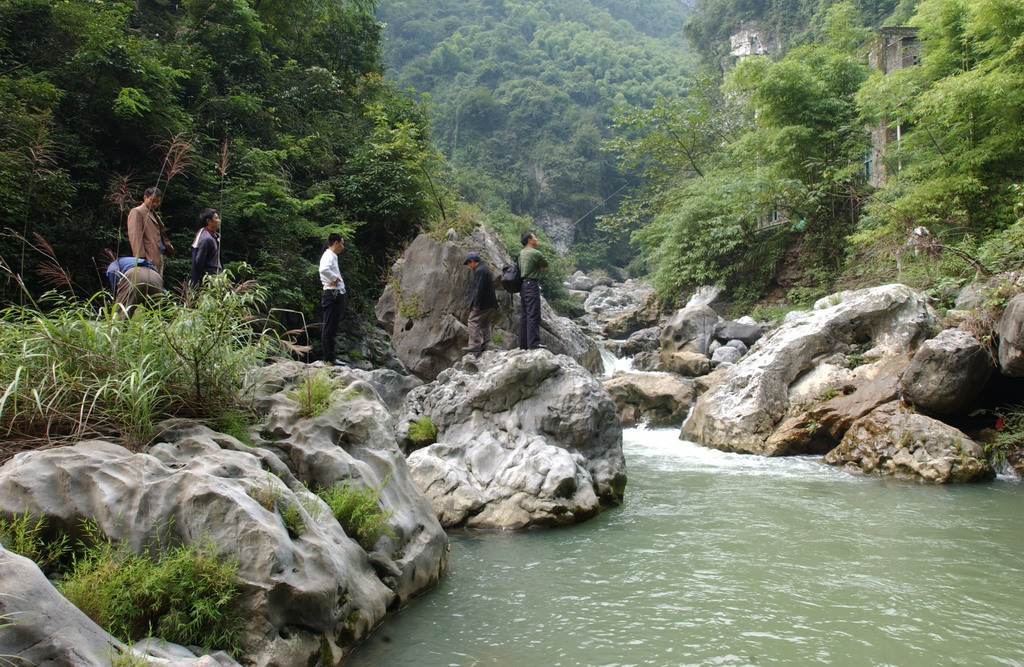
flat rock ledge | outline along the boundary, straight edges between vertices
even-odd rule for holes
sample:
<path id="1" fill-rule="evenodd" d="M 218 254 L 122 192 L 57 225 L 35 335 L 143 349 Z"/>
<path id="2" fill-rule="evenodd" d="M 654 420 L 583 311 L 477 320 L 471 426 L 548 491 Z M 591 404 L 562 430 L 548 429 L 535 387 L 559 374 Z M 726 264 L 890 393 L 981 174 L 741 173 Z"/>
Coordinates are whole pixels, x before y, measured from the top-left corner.
<path id="1" fill-rule="evenodd" d="M 411 422 L 427 414 L 437 429 L 437 443 L 412 451 L 408 458 L 410 472 L 431 503 L 442 525 L 450 527 L 517 529 L 573 524 L 594 516 L 605 506 L 621 504 L 627 478 L 622 448 L 622 430 L 615 404 L 607 390 L 572 358 L 542 350 L 487 353 L 467 358 L 440 374 L 435 381 L 410 392 L 399 420 L 399 435 L 406 433 Z"/>

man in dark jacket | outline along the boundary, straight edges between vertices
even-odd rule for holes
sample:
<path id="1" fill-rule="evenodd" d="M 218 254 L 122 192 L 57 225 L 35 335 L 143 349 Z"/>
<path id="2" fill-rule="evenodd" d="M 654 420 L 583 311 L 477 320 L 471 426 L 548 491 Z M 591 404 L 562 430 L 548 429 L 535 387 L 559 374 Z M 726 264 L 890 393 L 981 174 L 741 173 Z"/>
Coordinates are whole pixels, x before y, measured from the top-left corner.
<path id="1" fill-rule="evenodd" d="M 478 254 L 470 252 L 464 262 L 471 271 L 472 279 L 470 292 L 469 305 L 470 312 L 467 324 L 468 328 L 469 345 L 462 349 L 468 353 L 478 353 L 484 351 L 488 346 L 491 340 L 492 330 L 492 319 L 498 305 L 494 287 L 493 276 L 490 270 L 482 261 Z"/>
<path id="2" fill-rule="evenodd" d="M 218 212 L 208 207 L 200 213 L 199 220 L 202 226 L 197 232 L 192 245 L 192 265 L 190 277 L 190 287 L 195 288 L 200 286 L 205 275 L 219 274 L 223 271 L 220 256 L 220 235 L 219 231 L 221 223 Z"/>

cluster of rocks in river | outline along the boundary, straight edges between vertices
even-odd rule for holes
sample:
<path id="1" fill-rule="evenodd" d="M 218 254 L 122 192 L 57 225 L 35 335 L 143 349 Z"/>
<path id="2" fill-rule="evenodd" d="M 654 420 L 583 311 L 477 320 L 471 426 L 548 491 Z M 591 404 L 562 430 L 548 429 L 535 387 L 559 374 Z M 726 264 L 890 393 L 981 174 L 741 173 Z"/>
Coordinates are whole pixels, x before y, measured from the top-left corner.
<path id="1" fill-rule="evenodd" d="M 676 425 L 683 422 L 681 437 L 709 447 L 760 455 L 828 454 L 824 461 L 851 469 L 939 482 L 988 480 L 996 473 L 976 440 L 960 430 L 954 440 L 946 436 L 985 386 L 997 367 L 987 349 L 967 330 L 943 325 L 922 294 L 900 284 L 836 294 L 821 300 L 809 311 L 790 313 L 782 324 L 771 329 L 748 318 L 726 321 L 713 309 L 714 290 L 702 290 L 683 308 L 667 314 L 648 286 L 631 280 L 592 279 L 578 271 L 565 282 L 567 288 L 584 298 L 586 338 L 569 321 L 545 314 L 545 343 L 573 357 L 592 373 L 598 370 L 592 337 L 604 339 L 605 350 L 619 356 L 632 356 L 634 371 L 618 372 L 604 382 L 623 424 Z M 378 317 L 397 339 L 408 335 L 409 346 L 395 345 L 411 369 L 425 367 L 423 348 L 412 343 L 414 330 L 420 341 L 440 341 L 436 347 L 449 356 L 435 368 L 452 368 L 458 344 L 465 340 L 463 297 L 466 287 L 460 261 L 467 249 L 480 250 L 490 265 L 499 266 L 510 260 L 500 242 L 482 229 L 468 239 L 418 239 L 395 269 L 394 292 L 378 303 Z M 1000 326 L 1000 374 L 1018 377 L 1022 357 L 1014 356 L 1016 307 L 1011 301 Z M 876 428 L 871 454 L 864 441 L 854 447 L 855 425 L 860 419 L 881 419 L 893 412 L 885 428 Z M 503 294 L 504 347 L 513 346 L 518 301 Z M 411 294 L 420 303 L 431 300 L 412 320 L 401 315 L 400 302 Z M 435 465 L 436 475 L 446 474 L 447 485 L 455 484 L 452 471 Z M 466 462 L 455 461 L 455 471 L 468 467 Z M 426 371 L 426 379 L 439 378 L 438 372 Z M 908 412 L 918 415 L 911 420 L 899 417 Z"/>
<path id="2" fill-rule="evenodd" d="M 251 380 L 251 399 L 266 415 L 248 445 L 193 421 L 175 420 L 161 424 L 152 444 L 139 452 L 100 440 L 19 454 L 0 468 L 0 517 L 42 516 L 49 535 L 78 535 L 88 518 L 112 539 L 140 552 L 153 544 L 211 544 L 218 555 L 239 562 L 242 659 L 247 665 L 324 664 L 341 661 L 383 619 L 438 582 L 447 568 L 447 527 L 524 529 L 578 523 L 623 500 L 626 480 L 621 423 L 682 424 L 681 437 L 718 449 L 764 455 L 823 454 L 826 462 L 853 470 L 941 482 L 989 480 L 995 473 L 978 442 L 946 421 L 964 411 L 998 367 L 983 345 L 965 330 L 942 327 L 922 295 L 900 284 L 838 294 L 768 330 L 752 320 L 723 321 L 707 302 L 666 314 L 648 287 L 633 280 L 614 283 L 574 274 L 568 286 L 583 296 L 587 322 L 583 328 L 543 307 L 543 341 L 550 350 L 514 350 L 519 301 L 501 292 L 494 351 L 463 357 L 468 279 L 462 258 L 472 249 L 495 269 L 511 259 L 493 233 L 478 229 L 467 239 L 418 237 L 396 265 L 375 316 L 394 347 L 386 368 L 324 368 L 282 361 L 261 369 Z M 103 665 L 117 652 L 145 653 L 154 664 L 237 665 L 230 656 L 148 639 L 128 648 L 59 596 L 36 565 L 0 547 L 0 617 L 17 620 L 0 634 L 0 655 L 17 655 L 34 664 Z M 312 490 L 346 482 L 379 489 L 392 532 L 367 549 L 344 530 Z M 1000 325 L 999 372 L 1024 376 L 1024 295 L 1011 302 Z M 342 386 L 325 413 L 303 419 L 291 392 L 312 372 L 327 374 Z M 636 369 L 601 381 L 602 353 L 633 357 Z M 426 417 L 436 430 L 435 442 L 423 445 L 409 434 Z M 302 531 L 287 528 L 283 511 L 301 516 Z"/>
<path id="3" fill-rule="evenodd" d="M 725 321 L 705 304 L 690 304 L 658 324 L 606 345 L 615 349 L 632 350 L 639 365 L 659 374 L 622 372 L 604 383 L 615 398 L 623 421 L 645 420 L 652 424 L 669 424 L 688 412 L 679 437 L 725 451 L 770 456 L 824 454 L 823 461 L 855 472 L 881 474 L 939 483 L 983 481 L 995 478 L 994 462 L 1010 475 L 1024 471 L 1024 463 L 1011 456 L 1007 461 L 992 461 L 978 440 L 957 427 L 998 370 L 999 378 L 1024 376 L 1024 368 L 1018 368 L 1024 323 L 1024 294 L 1011 301 L 999 321 L 999 362 L 968 329 L 951 325 L 964 319 L 964 313 L 955 311 L 944 321 L 936 315 L 923 295 L 904 285 L 895 284 L 836 294 L 818 301 L 811 310 L 789 313 L 783 323 L 769 331 L 750 320 Z M 647 346 L 636 353 L 638 336 Z"/>

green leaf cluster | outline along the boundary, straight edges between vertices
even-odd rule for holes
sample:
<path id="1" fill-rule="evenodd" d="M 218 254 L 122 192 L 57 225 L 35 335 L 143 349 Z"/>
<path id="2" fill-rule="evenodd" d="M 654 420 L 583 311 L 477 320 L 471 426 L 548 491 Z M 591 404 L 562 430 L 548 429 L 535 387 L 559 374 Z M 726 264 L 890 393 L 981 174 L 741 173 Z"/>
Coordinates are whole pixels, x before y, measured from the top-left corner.
<path id="1" fill-rule="evenodd" d="M 867 195 L 861 172 L 861 158 L 868 145 L 868 136 L 860 123 L 854 96 L 869 72 L 856 50 L 864 33 L 858 26 L 852 4 L 831 6 L 823 20 L 826 30 L 820 41 L 795 48 L 779 59 L 751 58 L 738 63 L 719 84 L 712 76 L 695 79 L 686 93 L 661 99 L 649 109 L 631 108 L 620 115 L 617 125 L 621 133 L 612 144 L 627 169 L 641 168 L 645 183 L 614 216 L 601 223 L 610 229 L 630 231 L 640 253 L 633 268 L 649 272 L 661 297 L 669 299 L 685 295 L 687 290 L 702 284 L 718 284 L 753 295 L 764 289 L 788 246 L 802 238 L 804 265 L 823 274 L 834 273 L 845 259 L 843 239 L 857 221 L 858 202 Z M 770 226 L 775 219 L 785 224 Z"/>
<path id="2" fill-rule="evenodd" d="M 418 448 L 427 446 L 436 442 L 437 440 L 438 429 L 433 423 L 429 415 L 424 414 L 409 423 L 408 439 Z"/>
<path id="3" fill-rule="evenodd" d="M 394 529 L 387 523 L 393 514 L 393 510 L 385 510 L 380 507 L 380 495 L 387 482 L 386 478 L 379 486 L 359 488 L 347 480 L 339 485 L 318 488 L 317 494 L 329 507 L 333 515 L 339 522 L 349 536 L 355 537 L 364 549 L 369 550 L 385 535 L 394 535 Z"/>
<path id="4" fill-rule="evenodd" d="M 314 418 L 323 413 L 331 405 L 331 397 L 337 387 L 337 383 L 330 376 L 327 372 L 313 372 L 304 377 L 300 385 L 287 393 L 287 397 L 299 404 L 298 415 L 303 418 Z"/>
<path id="5" fill-rule="evenodd" d="M 933 263 L 935 270 L 922 276 L 926 284 L 949 277 L 959 282 L 972 279 L 977 271 L 995 272 L 1019 267 L 1021 176 L 1024 165 L 1024 46 L 1024 7 L 1014 3 L 994 3 L 977 0 L 924 0 L 910 23 L 917 27 L 922 46 L 920 66 L 903 69 L 886 76 L 877 73 L 861 88 L 857 98 L 866 120 L 900 132 L 900 140 L 887 153 L 884 164 L 889 176 L 886 186 L 874 196 L 853 240 L 858 257 L 879 253 L 892 260 L 908 253 L 905 243 L 912 229 L 923 225 L 946 251 L 941 259 L 906 257 L 912 276 L 915 263 Z"/>
<path id="6" fill-rule="evenodd" d="M 779 56 L 743 58 L 720 80 L 695 78 L 688 87 L 649 106 L 629 108 L 617 117 L 617 136 L 608 146 L 618 152 L 624 169 L 641 171 L 643 186 L 629 195 L 618 212 L 600 223 L 609 234 L 628 234 L 640 252 L 633 267 L 648 271 L 662 296 L 672 298 L 701 283 L 716 283 L 755 298 L 766 291 L 780 261 L 799 266 L 804 278 L 787 293 L 791 301 L 804 302 L 831 290 L 838 283 L 848 286 L 898 280 L 945 295 L 978 276 L 1017 269 L 1020 265 L 1024 203 L 1020 173 L 1024 172 L 1024 9 L 1018 4 L 968 0 L 925 0 L 919 4 L 782 2 L 751 8 L 727 0 L 707 1 L 688 27 L 692 38 L 722 39 L 748 21 L 786 47 Z M 888 15 L 909 21 L 920 43 L 919 65 L 901 52 L 906 65 L 887 74 L 867 68 L 867 53 L 882 46 L 882 38 L 862 27 Z M 890 136 L 884 155 L 871 157 L 870 131 Z M 881 187 L 869 185 L 869 170 L 886 175 Z M 721 18 L 721 35 L 710 30 L 709 15 Z M 757 230 L 773 219 L 786 222 L 768 232 Z"/>
<path id="7" fill-rule="evenodd" d="M 0 545 L 13 552 L 32 560 L 44 571 L 48 571 L 60 565 L 71 553 L 70 540 L 66 534 L 60 534 L 56 539 L 47 539 L 46 520 L 42 515 L 33 517 L 27 509 L 22 515 L 15 514 L 9 519 L 0 518 Z"/>

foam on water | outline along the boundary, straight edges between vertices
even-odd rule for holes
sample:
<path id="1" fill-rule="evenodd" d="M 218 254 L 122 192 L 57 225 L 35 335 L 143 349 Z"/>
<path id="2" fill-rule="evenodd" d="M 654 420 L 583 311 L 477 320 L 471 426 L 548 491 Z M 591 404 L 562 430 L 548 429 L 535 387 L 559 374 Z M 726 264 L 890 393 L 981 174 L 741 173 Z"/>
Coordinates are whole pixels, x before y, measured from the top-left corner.
<path id="1" fill-rule="evenodd" d="M 819 456 L 766 457 L 719 451 L 679 438 L 679 430 L 674 428 L 648 428 L 642 426 L 623 430 L 624 450 L 628 463 L 631 457 L 645 457 L 650 459 L 649 464 L 661 470 L 673 469 L 746 475 L 765 475 L 783 477 L 805 477 L 812 476 L 849 481 L 860 479 L 821 462 Z"/>

